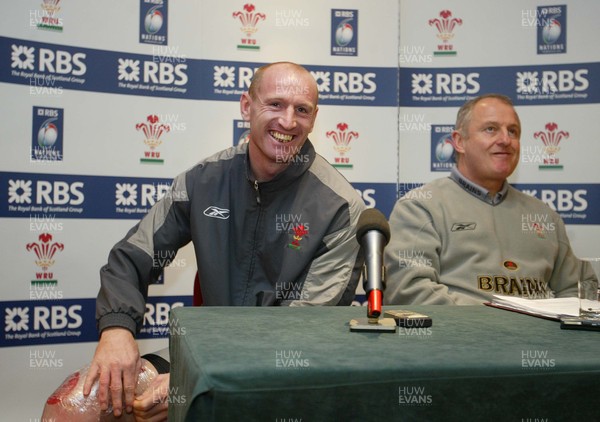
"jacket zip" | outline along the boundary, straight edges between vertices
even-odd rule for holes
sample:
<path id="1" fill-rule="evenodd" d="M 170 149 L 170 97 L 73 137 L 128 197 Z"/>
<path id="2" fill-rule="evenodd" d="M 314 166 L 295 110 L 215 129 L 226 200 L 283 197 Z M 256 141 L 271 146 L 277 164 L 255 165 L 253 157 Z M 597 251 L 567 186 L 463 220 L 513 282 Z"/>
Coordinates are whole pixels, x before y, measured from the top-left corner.
<path id="1" fill-rule="evenodd" d="M 254 272 L 254 268 L 256 255 L 257 246 L 257 239 L 258 231 L 262 217 L 263 209 L 261 205 L 261 201 L 259 188 L 259 184 L 258 180 L 254 180 L 253 186 L 256 196 L 256 200 L 259 210 L 254 231 L 253 237 L 253 241 L 251 253 L 251 258 L 246 285 L 246 289 L 244 294 L 243 303 L 246 304 L 246 299 L 248 295 L 250 283 Z"/>
<path id="2" fill-rule="evenodd" d="M 258 180 L 255 180 L 254 183 L 254 188 L 256 195 L 256 200 L 258 205 L 260 206 L 261 204 L 260 193 L 259 191 Z"/>

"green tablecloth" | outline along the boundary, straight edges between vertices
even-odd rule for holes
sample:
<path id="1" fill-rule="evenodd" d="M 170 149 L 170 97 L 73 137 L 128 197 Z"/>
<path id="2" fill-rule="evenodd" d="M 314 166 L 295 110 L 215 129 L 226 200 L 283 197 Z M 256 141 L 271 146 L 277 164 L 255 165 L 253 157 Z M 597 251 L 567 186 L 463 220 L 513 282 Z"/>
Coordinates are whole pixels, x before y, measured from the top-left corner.
<path id="1" fill-rule="evenodd" d="M 415 310 L 433 317 L 433 327 L 402 329 L 395 334 L 349 332 L 349 319 L 365 317 L 366 309 L 358 307 L 263 308 L 217 307 L 178 308 L 171 310 L 171 355 L 170 420 L 352 421 L 385 420 L 415 421 L 460 420 L 527 421 L 600 420 L 600 407 L 597 403 L 600 392 L 600 332 L 562 330 L 557 322 L 486 307 L 397 306 L 386 308 Z"/>

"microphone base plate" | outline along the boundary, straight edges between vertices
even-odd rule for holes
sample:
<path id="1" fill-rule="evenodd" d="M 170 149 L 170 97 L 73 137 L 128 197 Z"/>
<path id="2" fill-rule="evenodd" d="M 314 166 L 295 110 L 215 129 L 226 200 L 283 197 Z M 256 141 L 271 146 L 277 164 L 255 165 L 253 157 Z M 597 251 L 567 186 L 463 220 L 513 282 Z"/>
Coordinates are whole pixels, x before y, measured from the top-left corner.
<path id="1" fill-rule="evenodd" d="M 392 318 L 382 318 L 378 319 L 370 318 L 357 318 L 351 320 L 349 324 L 351 332 L 366 332 L 389 333 L 395 333 L 397 326 L 395 320 Z"/>

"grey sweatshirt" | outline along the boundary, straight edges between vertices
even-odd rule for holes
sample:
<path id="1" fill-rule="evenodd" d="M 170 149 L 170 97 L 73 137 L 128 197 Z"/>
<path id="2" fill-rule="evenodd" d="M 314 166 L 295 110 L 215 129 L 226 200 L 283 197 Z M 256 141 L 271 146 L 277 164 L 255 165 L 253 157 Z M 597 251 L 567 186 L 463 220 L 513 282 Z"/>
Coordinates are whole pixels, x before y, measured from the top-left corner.
<path id="1" fill-rule="evenodd" d="M 469 181 L 454 169 L 449 177 L 436 180 L 410 192 L 396 203 L 390 218 L 392 236 L 385 253 L 385 263 L 387 271 L 387 287 L 384 297 L 385 304 L 453 304 L 460 305 L 481 304 L 492 299 L 493 294 L 539 298 L 577 296 L 577 283 L 583 265 L 573 254 L 561 217 L 544 203 L 517 190 L 505 183 L 502 190 L 493 197 L 483 188 Z M 591 268 L 586 268 L 587 277 L 592 277 Z"/>

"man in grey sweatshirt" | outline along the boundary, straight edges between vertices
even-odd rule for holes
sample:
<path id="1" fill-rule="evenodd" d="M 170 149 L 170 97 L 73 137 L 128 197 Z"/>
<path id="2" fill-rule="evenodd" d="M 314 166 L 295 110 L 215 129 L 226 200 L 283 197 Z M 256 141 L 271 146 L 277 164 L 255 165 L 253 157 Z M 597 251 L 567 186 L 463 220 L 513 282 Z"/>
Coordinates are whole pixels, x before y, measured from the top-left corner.
<path id="1" fill-rule="evenodd" d="M 561 217 L 541 201 L 517 190 L 508 184 L 507 179 L 514 171 L 519 161 L 521 126 L 519 118 L 509 97 L 489 93 L 469 101 L 460 108 L 452 138 L 458 162 L 449 177 L 438 179 L 410 192 L 398 200 L 390 217 L 392 237 L 384 255 L 387 273 L 386 304 L 440 304 L 475 305 L 491 300 L 494 294 L 539 298 L 577 296 L 577 282 L 583 270 L 586 278 L 594 278 L 592 270 L 573 254 Z"/>

